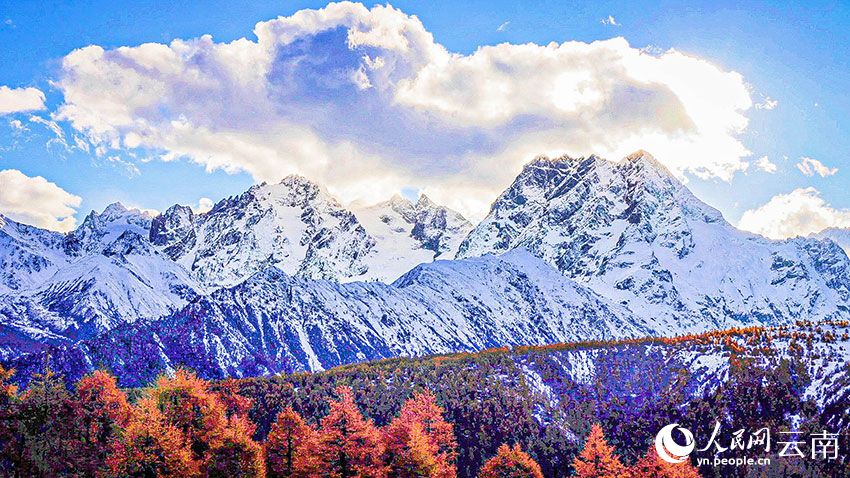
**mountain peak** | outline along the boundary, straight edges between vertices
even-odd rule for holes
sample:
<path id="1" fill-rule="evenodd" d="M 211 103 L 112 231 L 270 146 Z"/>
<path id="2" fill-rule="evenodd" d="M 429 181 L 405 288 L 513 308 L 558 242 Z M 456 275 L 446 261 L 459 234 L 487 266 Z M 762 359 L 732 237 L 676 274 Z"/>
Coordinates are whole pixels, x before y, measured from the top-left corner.
<path id="1" fill-rule="evenodd" d="M 115 202 L 108 205 L 99 215 L 105 218 L 111 218 L 119 216 L 129 211 L 121 202 Z"/>
<path id="2" fill-rule="evenodd" d="M 644 158 L 648 159 L 655 160 L 654 156 L 648 152 L 642 149 L 640 149 L 625 157 L 624 160 L 631 161 L 639 160 Z"/>
<path id="3" fill-rule="evenodd" d="M 653 172 L 663 179 L 669 177 L 677 182 L 679 182 L 669 170 L 651 154 L 643 150 L 639 150 L 622 159 L 617 165 L 627 165 L 638 168 L 638 169 Z"/>
<path id="4" fill-rule="evenodd" d="M 421 194 L 416 204 L 417 209 L 427 208 L 429 209 L 433 208 L 438 207 L 433 201 L 424 194 Z"/>

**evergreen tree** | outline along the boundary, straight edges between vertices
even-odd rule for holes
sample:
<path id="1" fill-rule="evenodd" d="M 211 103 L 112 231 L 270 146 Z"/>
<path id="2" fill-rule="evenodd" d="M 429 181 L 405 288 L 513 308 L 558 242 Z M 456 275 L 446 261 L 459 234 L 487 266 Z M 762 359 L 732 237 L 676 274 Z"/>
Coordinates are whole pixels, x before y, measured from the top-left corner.
<path id="1" fill-rule="evenodd" d="M 626 470 L 618 457 L 614 453 L 614 449 L 606 442 L 601 428 L 598 424 L 594 424 L 586 441 L 584 449 L 573 461 L 573 466 L 576 471 L 576 475 L 582 478 L 621 478 L 626 474 Z"/>
<path id="2" fill-rule="evenodd" d="M 20 476 L 49 477 L 72 475 L 78 471 L 78 461 L 81 445 L 77 431 L 74 426 L 74 414 L 75 406 L 62 377 L 49 371 L 42 374 L 35 375 L 27 390 L 22 395 L 15 431 L 18 435 L 20 456 L 17 470 Z"/>
<path id="3" fill-rule="evenodd" d="M 481 469 L 478 475 L 479 478 L 544 478 L 539 465 L 527 454 L 523 452 L 519 444 L 515 444 L 513 448 L 503 443 L 498 449 L 497 455 L 488 460 Z"/>
<path id="4" fill-rule="evenodd" d="M 9 382 L 15 373 L 14 369 L 8 370 L 0 365 L 0 476 L 15 476 L 15 470 L 19 470 L 22 451 L 22 446 L 16 425 L 19 417 L 20 405 L 20 400 L 17 387 Z"/>

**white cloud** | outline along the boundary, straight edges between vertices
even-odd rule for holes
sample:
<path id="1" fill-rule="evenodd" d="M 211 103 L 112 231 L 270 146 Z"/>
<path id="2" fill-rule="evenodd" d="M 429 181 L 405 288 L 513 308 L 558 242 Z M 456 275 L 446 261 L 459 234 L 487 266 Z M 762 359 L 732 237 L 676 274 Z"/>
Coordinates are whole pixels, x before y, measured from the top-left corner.
<path id="1" fill-rule="evenodd" d="M 138 168 L 133 162 L 125 160 L 121 156 L 116 154 L 117 155 L 111 155 L 106 157 L 106 162 L 115 166 L 119 167 L 124 170 L 125 174 L 128 178 L 138 177 L 141 174 Z"/>
<path id="2" fill-rule="evenodd" d="M 819 195 L 819 191 L 812 187 L 796 189 L 790 193 L 775 196 L 766 203 L 758 208 L 744 212 L 737 226 L 741 229 L 757 233 L 773 239 L 782 239 L 799 236 L 805 236 L 811 233 L 820 231 L 829 227 L 850 227 L 850 210 L 841 210 L 830 207 Z"/>
<path id="3" fill-rule="evenodd" d="M 247 171 L 259 181 L 276 181 L 290 173 L 299 173 L 324 184 L 343 200 L 381 200 L 404 187 L 415 187 L 473 217 L 481 217 L 495 194 L 506 186 L 523 164 L 539 154 L 598 154 L 615 160 L 641 148 L 649 151 L 681 179 L 685 172 L 727 180 L 749 164 L 742 159 L 752 155 L 737 137 L 749 124 L 744 112 L 753 106 L 747 85 L 739 73 L 724 71 L 706 61 L 670 49 L 659 57 L 631 47 L 622 37 L 605 41 L 483 46 L 468 56 L 447 51 L 417 19 L 391 7 L 341 3 L 259 23 L 254 30 L 257 40 L 244 39 L 218 44 L 209 37 L 105 50 L 97 45 L 79 49 L 66 56 L 56 85 L 66 98 L 55 118 L 66 120 L 91 143 L 97 154 L 138 148 L 165 161 L 186 159 L 205 165 L 208 170 Z"/>
<path id="4" fill-rule="evenodd" d="M 81 198 L 67 192 L 55 184 L 42 177 L 28 177 L 19 170 L 8 169 L 0 171 L 0 182 L 3 186 L 0 190 L 0 212 L 11 219 L 40 227 L 65 232 L 72 230 L 75 226 L 75 219 L 72 215 L 81 202 Z"/>
<path id="5" fill-rule="evenodd" d="M 621 24 L 617 23 L 613 16 L 609 15 L 607 18 L 603 18 L 601 21 L 602 24 L 614 26 L 621 26 Z"/>
<path id="6" fill-rule="evenodd" d="M 773 110 L 778 106 L 778 100 L 772 100 L 769 96 L 764 98 L 764 101 L 760 103 L 757 103 L 754 105 L 756 109 Z"/>
<path id="7" fill-rule="evenodd" d="M 213 199 L 203 197 L 199 199 L 197 206 L 192 207 L 194 214 L 200 214 L 205 213 L 211 210 L 214 205 Z"/>
<path id="8" fill-rule="evenodd" d="M 511 21 L 506 21 L 500 25 L 497 29 L 499 31 L 505 31 L 508 26 L 509 26 L 510 22 Z"/>
<path id="9" fill-rule="evenodd" d="M 796 166 L 801 172 L 803 174 L 810 177 L 816 174 L 820 175 L 822 177 L 830 176 L 836 174 L 838 170 L 837 168 L 830 168 L 819 161 L 815 159 L 807 157 L 801 157 Z"/>
<path id="10" fill-rule="evenodd" d="M 6 86 L 0 86 L 0 115 L 7 114 L 45 109 L 44 100 L 45 102 L 45 96 L 39 89 L 31 87 L 13 89 Z"/>
<path id="11" fill-rule="evenodd" d="M 9 121 L 10 126 L 15 132 L 19 133 L 27 131 L 30 131 L 23 124 L 20 120 L 14 119 Z"/>
<path id="12" fill-rule="evenodd" d="M 768 156 L 765 155 L 757 159 L 754 163 L 757 169 L 773 174 L 777 171 L 777 165 L 769 160 Z"/>
<path id="13" fill-rule="evenodd" d="M 32 115 L 28 118 L 28 122 L 41 125 L 54 134 L 54 137 L 50 139 L 46 142 L 46 146 L 49 148 L 54 145 L 62 146 L 65 150 L 69 150 L 69 146 L 66 140 L 64 131 L 62 129 L 56 121 L 50 120 L 36 115 Z"/>

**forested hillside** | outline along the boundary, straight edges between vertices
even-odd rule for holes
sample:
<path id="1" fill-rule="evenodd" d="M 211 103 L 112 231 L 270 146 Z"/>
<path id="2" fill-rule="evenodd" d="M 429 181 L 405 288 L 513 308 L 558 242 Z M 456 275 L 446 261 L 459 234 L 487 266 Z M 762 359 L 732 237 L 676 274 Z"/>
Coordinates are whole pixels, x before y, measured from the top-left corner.
<path id="1" fill-rule="evenodd" d="M 579 453 L 611 454 L 603 460 L 591 457 L 590 462 L 642 474 L 635 476 L 694 476 L 691 467 L 660 471 L 652 445 L 657 431 L 672 422 L 690 429 L 701 446 L 710 436 L 717 420 L 728 437 L 734 430 L 769 427 L 776 438 L 784 430 L 807 435 L 825 430 L 839 433 L 839 444 L 847 444 L 849 419 L 848 323 L 801 323 L 791 326 L 739 329 L 675 338 L 656 338 L 495 349 L 476 354 L 452 354 L 410 359 L 399 358 L 339 367 L 326 372 L 212 382 L 206 382 L 183 370 L 161 378 L 149 388 L 120 390 L 104 371 L 85 378 L 69 389 L 58 374 L 42 374 L 22 392 L 6 381 L 3 400 L 4 468 L 10 476 L 155 476 L 191 476 L 196 473 L 227 476 L 290 476 L 272 470 L 281 459 L 303 476 L 322 476 L 315 468 L 362 464 L 365 476 L 454 476 L 504 476 L 486 473 L 506 464 L 524 467 L 535 477 L 533 459 L 545 477 L 573 476 L 585 468 Z M 842 453 L 837 460 L 780 458 L 773 449 L 770 466 L 699 467 L 700 476 L 848 476 L 849 464 Z M 333 447 L 346 442 L 353 435 L 348 465 L 335 462 Z M 445 421 L 440 436 L 431 425 Z M 690 465 L 705 454 L 694 453 Z"/>

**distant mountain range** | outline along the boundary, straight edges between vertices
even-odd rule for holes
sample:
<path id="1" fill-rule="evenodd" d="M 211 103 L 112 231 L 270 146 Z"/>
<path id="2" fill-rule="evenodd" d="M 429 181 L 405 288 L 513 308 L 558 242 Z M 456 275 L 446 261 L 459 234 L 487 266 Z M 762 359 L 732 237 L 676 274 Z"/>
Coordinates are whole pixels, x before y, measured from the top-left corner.
<path id="1" fill-rule="evenodd" d="M 49 355 L 52 367 L 76 376 L 97 367 L 111 368 L 125 384 L 143 383 L 160 371 L 186 364 L 208 377 L 262 375 L 301 370 L 320 370 L 346 363 L 394 356 L 478 350 L 486 347 L 656 335 L 667 336 L 747 325 L 774 325 L 797 320 L 850 319 L 850 261 L 842 247 L 826 237 L 773 241 L 735 229 L 714 209 L 700 201 L 648 153 L 640 151 L 616 163 L 599 158 L 538 158 L 527 165 L 478 226 L 422 195 L 415 204 L 399 197 L 371 207 L 347 209 L 318 185 L 294 175 L 277 184 L 252 186 L 246 193 L 220 201 L 208 212 L 200 214 L 177 204 L 156 217 L 115 204 L 88 215 L 79 228 L 65 235 L 20 224 L 0 216 L 0 358 L 24 371 L 36 371 Z"/>

